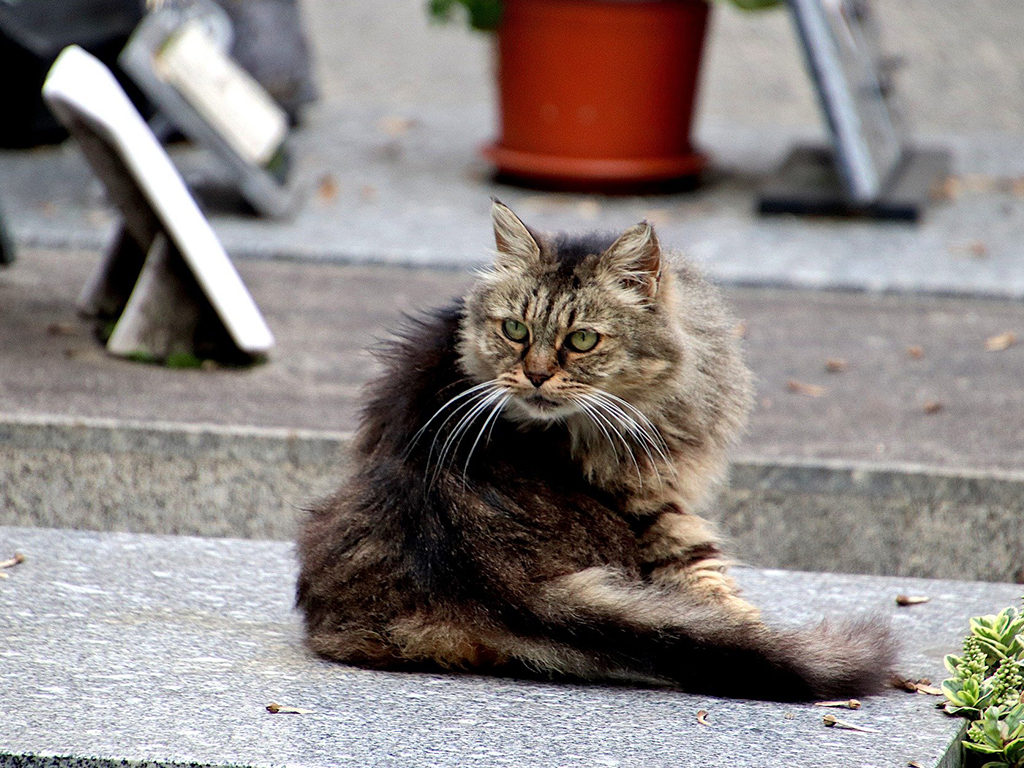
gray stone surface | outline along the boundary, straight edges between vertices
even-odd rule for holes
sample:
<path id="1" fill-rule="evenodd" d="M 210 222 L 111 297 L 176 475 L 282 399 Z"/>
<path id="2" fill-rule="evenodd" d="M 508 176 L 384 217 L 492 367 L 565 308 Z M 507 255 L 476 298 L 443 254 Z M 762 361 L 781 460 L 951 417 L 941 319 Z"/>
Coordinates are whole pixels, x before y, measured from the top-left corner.
<path id="1" fill-rule="evenodd" d="M 0 421 L 0 524 L 108 531 L 125 531 L 292 540 L 297 516 L 314 501 L 334 490 L 345 473 L 347 436 L 296 430 L 155 424 L 129 424 L 122 421 L 8 417 Z"/>
<path id="2" fill-rule="evenodd" d="M 162 765 L 310 766 L 549 766 L 810 765 L 849 766 L 958 765 L 960 722 L 936 711 L 935 698 L 895 691 L 866 699 L 862 710 L 842 713 L 844 719 L 876 730 L 865 734 L 823 727 L 821 708 L 715 699 L 666 691 L 545 684 L 450 675 L 375 673 L 314 660 L 301 646 L 299 619 L 291 608 L 294 565 L 288 544 L 0 528 L 0 552 L 22 551 L 27 557 L 0 585 L 0 688 L 5 691 L 0 729 L 0 766 Z M 889 613 L 904 646 L 898 669 L 908 676 L 942 677 L 941 656 L 957 649 L 969 616 L 995 611 L 1019 599 L 1017 586 L 840 576 L 750 570 L 738 574 L 752 599 L 764 607 L 770 621 L 786 624 L 810 622 L 824 614 Z M 893 605 L 896 593 L 928 594 L 932 602 L 903 610 Z M 270 715 L 264 707 L 271 702 L 312 710 L 305 715 Z M 708 710 L 709 727 L 695 722 L 699 709 Z"/>
<path id="3" fill-rule="evenodd" d="M 729 540 L 729 550 L 741 561 L 762 567 L 1024 583 L 1024 534 L 1020 524 L 1024 511 L 1024 473 L 975 473 L 937 470 L 933 467 L 902 467 L 822 461 L 747 460 L 735 464 L 731 484 L 708 512 Z"/>

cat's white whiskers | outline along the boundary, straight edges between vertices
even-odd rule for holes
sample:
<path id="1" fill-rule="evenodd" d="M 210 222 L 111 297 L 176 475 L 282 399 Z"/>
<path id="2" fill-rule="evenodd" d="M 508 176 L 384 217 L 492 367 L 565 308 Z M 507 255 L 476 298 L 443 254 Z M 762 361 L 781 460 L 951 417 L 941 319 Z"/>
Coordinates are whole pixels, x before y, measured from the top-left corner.
<path id="1" fill-rule="evenodd" d="M 440 414 L 456 402 L 483 389 L 497 386 L 495 380 L 491 380 L 476 385 L 454 396 L 437 409 L 434 413 L 420 428 L 411 439 L 404 455 L 405 459 L 414 447 L 417 441 Z"/>
<path id="2" fill-rule="evenodd" d="M 612 403 L 595 397 L 595 404 L 599 404 L 607 418 L 622 424 L 628 433 L 634 438 L 645 453 L 658 481 L 659 485 L 663 483 L 657 461 L 648 446 L 650 438 L 635 421 Z"/>
<path id="3" fill-rule="evenodd" d="M 605 414 L 600 409 L 600 401 L 593 398 L 591 392 L 581 392 L 575 400 L 585 412 L 589 414 L 594 422 L 600 426 L 602 422 L 619 438 L 628 456 L 631 460 L 636 470 L 641 491 L 643 487 L 643 475 L 632 448 L 616 424 Z M 612 442 L 613 450 L 617 453 Z"/>
<path id="4" fill-rule="evenodd" d="M 439 439 L 442 435 L 447 424 L 459 415 L 468 409 L 472 409 L 484 399 L 494 392 L 495 387 L 491 386 L 481 391 L 474 393 L 473 396 L 456 406 L 452 411 L 437 428 L 427 454 L 426 466 L 429 466 Z"/>
<path id="5" fill-rule="evenodd" d="M 431 480 L 430 484 L 431 488 L 441 471 L 450 452 L 456 453 L 466 430 L 479 415 L 487 410 L 494 402 L 502 397 L 506 393 L 503 388 L 497 386 L 487 392 L 480 400 L 476 401 L 468 412 L 462 416 L 446 439 L 440 451 Z"/>
<path id="6" fill-rule="evenodd" d="M 493 428 L 501 411 L 511 398 L 513 396 L 511 392 L 506 392 L 503 397 L 499 398 L 484 421 L 476 437 L 467 454 L 463 469 L 463 483 L 465 484 L 471 457 L 489 425 Z M 488 431 L 487 441 L 489 442 L 490 434 Z"/>
<path id="7" fill-rule="evenodd" d="M 667 454 L 667 445 L 657 429 L 644 414 L 627 402 L 602 390 L 593 389 L 590 394 L 607 409 L 609 413 L 624 423 L 630 434 L 637 438 L 657 472 L 657 463 L 651 453 L 651 448 L 656 452 L 670 472 L 675 473 L 675 468 Z M 624 411 L 617 403 L 622 403 L 642 418 L 644 423 L 639 422 Z"/>
<path id="8" fill-rule="evenodd" d="M 604 390 L 597 390 L 599 396 L 608 399 L 631 412 L 648 431 L 648 432 L 658 439 L 656 441 L 660 448 L 667 450 L 668 446 L 656 425 L 640 410 L 632 404 L 625 400 L 611 393 Z"/>
<path id="9" fill-rule="evenodd" d="M 618 459 L 618 447 L 602 421 L 595 417 L 593 411 L 593 407 L 580 397 L 569 396 L 584 412 L 589 418 L 592 423 L 597 426 L 608 442 L 610 448 Z"/>

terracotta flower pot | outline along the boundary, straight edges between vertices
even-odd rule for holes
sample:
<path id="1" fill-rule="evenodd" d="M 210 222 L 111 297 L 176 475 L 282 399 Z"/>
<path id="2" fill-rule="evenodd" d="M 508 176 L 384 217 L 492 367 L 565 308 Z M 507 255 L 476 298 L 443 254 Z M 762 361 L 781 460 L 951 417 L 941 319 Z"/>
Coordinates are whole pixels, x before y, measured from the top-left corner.
<path id="1" fill-rule="evenodd" d="M 506 0 L 502 21 L 497 34 L 497 68 L 500 97 L 500 139 L 482 150 L 504 176 L 549 186 L 573 189 L 615 189 L 696 177 L 705 165 L 705 158 L 693 149 L 689 137 L 709 7 L 705 0 Z"/>

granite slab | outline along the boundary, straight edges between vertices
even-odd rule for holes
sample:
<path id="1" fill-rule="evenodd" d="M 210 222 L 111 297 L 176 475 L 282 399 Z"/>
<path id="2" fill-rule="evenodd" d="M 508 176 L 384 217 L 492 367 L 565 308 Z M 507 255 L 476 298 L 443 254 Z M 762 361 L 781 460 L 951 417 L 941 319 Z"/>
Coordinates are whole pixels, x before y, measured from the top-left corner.
<path id="1" fill-rule="evenodd" d="M 291 606 L 295 561 L 289 543 L 0 527 L 0 554 L 25 553 L 26 561 L 7 570 L 0 589 L 0 767 L 29 766 L 338 766 L 857 766 L 958 766 L 961 723 L 938 712 L 935 697 L 895 691 L 866 699 L 860 711 L 842 711 L 843 718 L 873 731 L 866 733 L 824 727 L 821 707 L 718 699 L 663 690 L 539 683 L 464 675 L 401 674 L 366 671 L 315 659 L 302 645 L 299 618 Z M 969 616 L 994 611 L 1019 598 L 1020 586 L 743 569 L 736 573 L 750 596 L 774 623 L 801 623 L 826 615 L 871 612 L 889 614 L 904 644 L 899 670 L 908 676 L 942 678 L 941 656 L 957 648 Z M 898 609 L 893 599 L 898 592 L 929 595 L 928 604 Z M 265 707 L 273 702 L 309 711 L 303 715 L 270 714 Z M 701 709 L 707 710 L 708 726 L 696 722 Z"/>

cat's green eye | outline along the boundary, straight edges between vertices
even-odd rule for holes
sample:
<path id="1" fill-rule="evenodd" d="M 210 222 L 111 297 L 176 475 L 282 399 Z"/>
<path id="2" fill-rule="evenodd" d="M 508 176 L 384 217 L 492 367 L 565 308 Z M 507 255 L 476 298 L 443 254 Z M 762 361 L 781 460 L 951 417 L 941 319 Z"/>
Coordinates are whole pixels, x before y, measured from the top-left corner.
<path id="1" fill-rule="evenodd" d="M 526 325 L 513 319 L 505 319 L 502 326 L 504 334 L 510 339 L 517 342 L 525 341 L 529 335 L 529 331 Z"/>
<path id="2" fill-rule="evenodd" d="M 585 329 L 575 331 L 567 336 L 565 342 L 569 349 L 576 352 L 587 352 L 593 349 L 599 341 L 599 334 L 593 330 Z"/>

